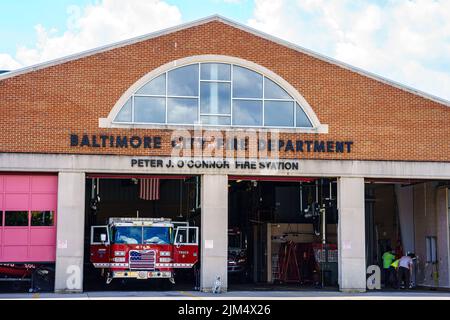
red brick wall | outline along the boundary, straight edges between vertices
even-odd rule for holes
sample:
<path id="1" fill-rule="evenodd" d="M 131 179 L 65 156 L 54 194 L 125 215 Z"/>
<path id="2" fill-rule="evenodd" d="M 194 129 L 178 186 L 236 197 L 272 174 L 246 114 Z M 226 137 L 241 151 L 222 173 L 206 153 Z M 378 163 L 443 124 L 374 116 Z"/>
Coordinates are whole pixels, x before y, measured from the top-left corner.
<path id="1" fill-rule="evenodd" d="M 397 160 L 435 161 L 450 161 L 450 107 L 420 97 L 261 38 L 217 21 L 208 23 L 152 39 L 43 69 L 0 81 L 0 152 L 10 152 L 76 154 L 170 155 L 170 130 L 104 129 L 98 127 L 98 119 L 107 117 L 110 111 L 120 97 L 133 83 L 152 70 L 171 61 L 194 55 L 213 54 L 232 56 L 252 61 L 273 71 L 290 83 L 305 97 L 322 123 L 329 125 L 329 134 L 284 134 L 281 138 L 286 139 L 354 141 L 352 153 L 288 153 L 282 156 L 288 158 L 295 157 L 324 159 Z M 107 148 L 103 149 L 70 147 L 69 138 L 70 133 L 85 134 L 128 135 L 158 135 L 163 137 L 163 148 L 158 150 Z"/>

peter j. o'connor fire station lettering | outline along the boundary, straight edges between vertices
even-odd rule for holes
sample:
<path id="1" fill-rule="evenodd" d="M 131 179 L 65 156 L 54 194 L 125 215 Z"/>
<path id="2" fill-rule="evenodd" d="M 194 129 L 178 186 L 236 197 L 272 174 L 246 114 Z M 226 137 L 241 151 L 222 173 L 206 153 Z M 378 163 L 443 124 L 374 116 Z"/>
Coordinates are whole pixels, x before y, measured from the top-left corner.
<path id="1" fill-rule="evenodd" d="M 231 160 L 233 161 L 225 160 L 209 160 L 181 159 L 177 160 L 167 159 L 150 159 L 131 159 L 131 168 L 176 168 L 183 169 L 181 168 L 196 169 L 224 169 L 247 170 L 255 170 L 259 169 L 264 170 L 280 170 L 295 171 L 299 170 L 299 161 L 274 161 L 270 160 L 266 161 Z"/>

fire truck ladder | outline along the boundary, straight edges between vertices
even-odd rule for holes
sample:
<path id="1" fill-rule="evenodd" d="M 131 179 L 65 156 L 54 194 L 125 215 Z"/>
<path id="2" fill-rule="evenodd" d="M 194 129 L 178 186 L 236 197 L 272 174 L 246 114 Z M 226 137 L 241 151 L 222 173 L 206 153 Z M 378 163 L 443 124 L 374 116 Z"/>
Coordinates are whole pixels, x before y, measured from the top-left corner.
<path id="1" fill-rule="evenodd" d="M 297 258 L 296 249 L 296 244 L 291 241 L 286 243 L 282 251 L 284 251 L 280 260 L 280 280 L 283 282 L 300 282 L 301 280 Z"/>

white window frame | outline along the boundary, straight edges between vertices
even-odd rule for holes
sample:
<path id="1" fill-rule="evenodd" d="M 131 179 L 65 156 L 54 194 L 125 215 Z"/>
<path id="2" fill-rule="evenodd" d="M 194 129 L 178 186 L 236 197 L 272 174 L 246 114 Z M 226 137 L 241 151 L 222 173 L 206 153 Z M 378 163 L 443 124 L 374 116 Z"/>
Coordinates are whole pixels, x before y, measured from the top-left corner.
<path id="1" fill-rule="evenodd" d="M 104 128 L 135 128 L 152 129 L 171 128 L 178 129 L 182 127 L 192 128 L 198 126 L 210 128 L 215 127 L 222 130 L 233 130 L 240 128 L 267 129 L 265 130 L 277 129 L 288 131 L 311 133 L 328 133 L 328 125 L 321 124 L 317 116 L 311 107 L 301 94 L 285 80 L 273 72 L 262 66 L 246 60 L 233 57 L 216 55 L 204 55 L 185 58 L 168 63 L 152 71 L 143 77 L 130 87 L 115 104 L 107 118 L 99 118 L 99 127 Z M 231 81 L 210 81 L 213 82 L 222 82 L 231 83 L 232 88 L 233 74 L 233 65 L 243 67 L 260 74 L 263 76 L 263 90 L 264 92 L 264 79 L 267 78 L 274 82 L 287 92 L 294 99 L 265 99 L 263 92 L 263 98 L 254 100 L 262 101 L 263 105 L 263 126 L 251 126 L 233 125 L 233 100 L 251 100 L 253 99 L 237 98 L 233 98 L 233 90 L 231 87 L 231 108 L 230 115 L 231 125 L 210 125 L 198 123 L 194 124 L 172 124 L 167 122 L 167 104 L 168 98 L 178 98 L 174 96 L 167 96 L 167 92 L 168 78 L 167 73 L 175 69 L 189 65 L 198 64 L 200 69 L 202 63 L 222 63 L 231 65 Z M 136 92 L 149 82 L 166 72 L 166 121 L 164 124 L 160 123 L 142 123 L 134 122 L 134 117 L 131 122 L 115 122 L 114 120 L 126 102 L 130 97 L 134 97 Z M 264 101 L 293 101 L 294 113 L 294 126 L 264 126 Z M 296 102 L 301 106 L 313 127 L 296 127 Z M 187 98 L 198 99 L 198 122 L 201 122 L 201 116 L 210 114 L 202 114 L 200 108 L 200 84 L 205 81 L 201 79 L 201 73 L 199 69 L 199 93 L 197 97 L 185 97 Z M 163 97 L 156 94 L 154 97 Z M 135 95 L 137 96 L 144 96 L 146 95 Z M 132 105 L 132 110 L 134 109 L 134 105 Z"/>
<path id="2" fill-rule="evenodd" d="M 199 241 L 199 237 L 198 239 L 199 233 L 199 228 L 197 227 L 180 226 L 176 228 L 174 243 L 175 246 L 179 246 L 184 245 L 182 246 L 189 245 L 193 245 L 197 246 Z M 179 230 L 186 230 L 186 241 L 184 242 L 178 242 L 178 234 Z M 189 241 L 189 233 L 192 232 L 192 231 L 196 233 L 196 239 L 195 237 L 196 242 L 194 243 L 187 242 L 188 239 Z"/>
<path id="3" fill-rule="evenodd" d="M 426 239 L 426 262 L 429 263 L 433 263 L 431 264 L 437 263 L 437 237 L 435 236 L 427 236 Z"/>
<path id="4" fill-rule="evenodd" d="M 97 225 L 95 226 L 91 226 L 91 235 L 90 239 L 91 245 L 109 245 L 110 243 L 110 237 L 109 226 L 107 225 Z M 103 243 L 104 242 L 94 242 L 94 228 L 106 228 L 107 241 Z"/>

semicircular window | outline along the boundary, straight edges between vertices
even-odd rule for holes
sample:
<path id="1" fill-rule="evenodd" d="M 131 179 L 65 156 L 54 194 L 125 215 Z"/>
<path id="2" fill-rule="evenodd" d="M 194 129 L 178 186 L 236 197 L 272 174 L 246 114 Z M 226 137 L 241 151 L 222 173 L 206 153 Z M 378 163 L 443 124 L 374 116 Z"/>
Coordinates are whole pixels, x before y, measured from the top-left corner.
<path id="1" fill-rule="evenodd" d="M 161 74 L 139 88 L 125 103 L 115 117 L 114 123 L 127 124 L 150 124 L 191 125 L 198 124 L 216 126 L 262 127 L 305 128 L 313 128 L 312 123 L 299 102 L 294 99 L 290 94 L 279 85 L 262 74 L 241 66 L 223 63 L 197 63 L 176 68 Z"/>

